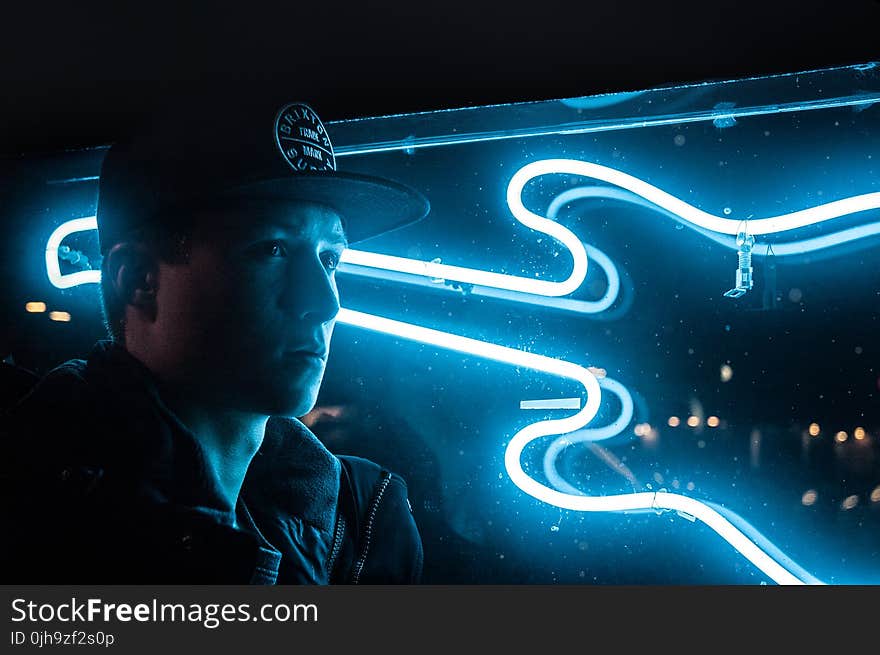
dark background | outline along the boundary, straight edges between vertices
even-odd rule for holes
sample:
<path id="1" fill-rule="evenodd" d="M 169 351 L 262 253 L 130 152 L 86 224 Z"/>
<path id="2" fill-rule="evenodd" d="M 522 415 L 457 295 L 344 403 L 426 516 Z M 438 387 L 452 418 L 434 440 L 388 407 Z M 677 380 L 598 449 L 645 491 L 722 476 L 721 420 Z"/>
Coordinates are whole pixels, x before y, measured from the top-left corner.
<path id="1" fill-rule="evenodd" d="M 876 0 L 777 2 L 742 0 L 655 2 L 564 2 L 549 0 L 522 2 L 393 2 L 191 3 L 49 2 L 5 2 L 0 18 L 1 152 L 11 153 L 103 144 L 158 101 L 201 85 L 229 85 L 244 91 L 253 86 L 288 89 L 284 94 L 309 100 L 325 120 L 515 101 L 527 101 L 651 87 L 656 85 L 795 71 L 877 59 L 880 3 Z"/>

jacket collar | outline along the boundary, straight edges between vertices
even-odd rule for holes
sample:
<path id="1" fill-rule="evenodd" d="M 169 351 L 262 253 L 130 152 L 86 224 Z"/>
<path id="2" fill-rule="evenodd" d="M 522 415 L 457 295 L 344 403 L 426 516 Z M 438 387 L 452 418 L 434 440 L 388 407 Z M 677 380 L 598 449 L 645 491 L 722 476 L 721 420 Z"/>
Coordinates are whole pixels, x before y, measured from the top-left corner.
<path id="1" fill-rule="evenodd" d="M 166 500 L 195 507 L 216 508 L 222 506 L 219 490 L 197 438 L 163 401 L 160 383 L 148 368 L 120 345 L 110 341 L 98 341 L 86 363 L 87 377 L 105 389 L 108 405 L 123 409 L 131 432 L 137 435 L 136 446 L 142 459 L 142 473 L 151 493 Z M 275 515 L 281 519 L 298 518 L 324 533 L 333 532 L 340 477 L 340 463 L 304 424 L 295 418 L 271 417 L 267 423 L 263 441 L 248 469 L 240 496 L 251 506 L 259 505 L 261 515 Z"/>

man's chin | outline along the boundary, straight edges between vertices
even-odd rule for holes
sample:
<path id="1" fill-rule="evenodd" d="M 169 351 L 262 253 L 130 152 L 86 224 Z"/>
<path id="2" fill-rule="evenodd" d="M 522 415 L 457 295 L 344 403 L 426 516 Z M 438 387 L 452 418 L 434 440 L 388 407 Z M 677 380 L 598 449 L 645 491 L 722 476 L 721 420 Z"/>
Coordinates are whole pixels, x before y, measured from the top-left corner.
<path id="1" fill-rule="evenodd" d="M 274 402 L 263 403 L 263 413 L 270 416 L 278 416 L 290 418 L 299 418 L 307 414 L 315 405 L 317 394 L 305 394 L 298 397 L 293 397 L 287 396 L 274 399 Z"/>
<path id="2" fill-rule="evenodd" d="M 241 410 L 253 412 L 269 416 L 300 417 L 308 413 L 316 404 L 321 381 L 312 379 L 294 378 L 288 374 L 284 375 L 269 375 L 260 377 L 248 376 L 252 382 L 248 383 L 243 380 L 237 386 L 238 392 L 230 395 L 230 402 L 238 406 Z"/>

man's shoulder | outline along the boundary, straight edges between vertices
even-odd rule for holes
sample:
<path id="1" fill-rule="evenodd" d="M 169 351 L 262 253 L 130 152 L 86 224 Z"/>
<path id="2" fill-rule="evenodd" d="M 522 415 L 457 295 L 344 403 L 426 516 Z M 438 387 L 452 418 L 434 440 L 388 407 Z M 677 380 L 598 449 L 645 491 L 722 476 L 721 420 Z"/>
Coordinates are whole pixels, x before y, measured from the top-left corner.
<path id="1" fill-rule="evenodd" d="M 50 370 L 4 412 L 0 421 L 0 456 L 7 462 L 3 468 L 13 467 L 30 469 L 42 461 L 42 466 L 51 467 L 80 459 L 99 450 L 98 444 L 103 442 L 102 435 L 111 431 L 100 393 L 91 382 L 88 375 L 88 361 L 80 359 L 71 359 Z"/>
<path id="2" fill-rule="evenodd" d="M 401 488 L 405 494 L 407 487 L 406 482 L 402 476 L 386 467 L 369 459 L 352 455 L 336 455 L 342 464 L 342 469 L 356 497 L 359 506 L 365 505 L 378 492 L 381 485 L 394 485 Z"/>
<path id="3" fill-rule="evenodd" d="M 368 459 L 346 455 L 337 455 L 342 463 L 343 479 L 342 494 L 349 493 L 353 501 L 348 513 L 352 523 L 353 533 L 357 535 L 356 554 L 353 559 L 351 581 L 363 583 L 391 583 L 404 584 L 418 582 L 421 576 L 423 553 L 421 538 L 413 516 L 406 484 L 403 477 Z"/>
<path id="4" fill-rule="evenodd" d="M 37 374 L 8 360 L 0 361 L 0 415 L 11 408 L 41 380 Z"/>
<path id="5" fill-rule="evenodd" d="M 42 377 L 36 380 L 29 389 L 18 388 L 18 397 L 8 404 L 4 423 L 9 427 L 27 427 L 29 431 L 48 423 L 71 419 L 79 415 L 88 415 L 91 409 L 93 390 L 86 379 L 85 372 L 87 364 L 85 360 L 73 359 L 65 362 L 51 370 Z"/>
<path id="6" fill-rule="evenodd" d="M 131 370 L 135 367 L 132 359 L 121 353 L 123 347 L 103 339 L 95 344 L 86 358 L 72 358 L 53 368 L 41 378 L 25 393 L 19 388 L 19 398 L 14 402 L 6 404 L 8 408 L 4 415 L 7 425 L 19 424 L 31 431 L 42 425 L 64 423 L 71 432 L 80 423 L 91 426 L 108 420 L 110 409 L 121 400 L 131 400 L 136 392 L 140 396 L 147 395 L 145 391 L 138 388 L 130 381 L 134 376 Z M 122 390 L 128 394 L 123 399 Z"/>

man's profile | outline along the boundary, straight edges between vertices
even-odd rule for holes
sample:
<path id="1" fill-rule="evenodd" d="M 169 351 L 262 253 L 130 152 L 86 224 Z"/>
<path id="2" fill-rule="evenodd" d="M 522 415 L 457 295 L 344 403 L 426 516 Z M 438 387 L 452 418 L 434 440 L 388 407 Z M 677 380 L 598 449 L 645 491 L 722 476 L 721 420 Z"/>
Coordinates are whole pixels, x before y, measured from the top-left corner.
<path id="1" fill-rule="evenodd" d="M 100 341 L 85 360 L 70 360 L 47 374 L 3 419 L 1 572 L 6 583 L 412 583 L 420 578 L 423 551 L 402 478 L 370 461 L 332 455 L 298 419 L 315 406 L 340 302 L 334 272 L 347 245 L 414 222 L 428 214 L 428 202 L 419 192 L 389 180 L 337 172 L 331 141 L 313 109 L 299 102 L 269 109 L 256 102 L 216 102 L 181 105 L 112 147 L 105 158 L 100 177 L 97 215 L 102 261 L 102 296 L 109 339 Z"/>

